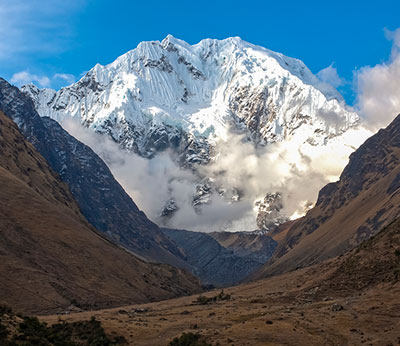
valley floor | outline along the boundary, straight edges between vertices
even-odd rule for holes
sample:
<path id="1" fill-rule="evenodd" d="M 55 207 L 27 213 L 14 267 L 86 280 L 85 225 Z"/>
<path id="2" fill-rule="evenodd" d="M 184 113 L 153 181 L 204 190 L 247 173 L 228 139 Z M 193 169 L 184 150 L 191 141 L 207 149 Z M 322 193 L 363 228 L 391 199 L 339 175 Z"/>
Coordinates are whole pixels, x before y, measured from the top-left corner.
<path id="1" fill-rule="evenodd" d="M 77 313 L 59 316 L 44 316 L 39 318 L 49 323 L 54 323 L 60 320 L 73 321 L 88 319 L 93 316 L 100 320 L 108 333 L 123 335 L 131 345 L 167 345 L 175 337 L 185 332 L 199 333 L 206 337 L 207 342 L 213 345 L 380 345 L 400 345 L 400 282 L 380 284 L 364 291 L 341 292 L 322 287 L 323 277 L 315 277 L 317 272 L 329 276 L 329 266 L 325 265 L 325 271 L 319 266 L 303 269 L 276 277 L 226 289 L 225 293 L 231 294 L 231 299 L 202 305 L 195 304 L 197 296 L 191 296 L 154 303 L 98 311 Z M 208 297 L 216 296 L 221 291 L 214 291 L 203 294 Z"/>

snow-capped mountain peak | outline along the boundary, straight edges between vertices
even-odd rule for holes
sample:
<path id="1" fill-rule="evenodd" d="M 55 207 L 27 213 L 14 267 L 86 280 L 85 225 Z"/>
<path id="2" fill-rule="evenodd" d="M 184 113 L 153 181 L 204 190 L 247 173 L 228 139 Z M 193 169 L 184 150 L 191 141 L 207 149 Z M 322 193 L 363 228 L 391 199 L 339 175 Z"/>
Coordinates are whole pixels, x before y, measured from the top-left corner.
<path id="1" fill-rule="evenodd" d="M 142 42 L 134 49 L 120 56 L 113 62 L 105 66 L 97 64 L 77 82 L 58 91 L 47 89 L 39 89 L 32 85 L 26 85 L 21 88 L 31 96 L 40 115 L 47 116 L 62 122 L 65 118 L 74 117 L 84 126 L 96 132 L 108 135 L 123 148 L 149 158 L 168 148 L 177 153 L 180 166 L 193 168 L 195 164 L 205 164 L 218 159 L 218 143 L 231 142 L 232 133 L 239 134 L 258 146 L 267 146 L 272 143 L 294 143 L 299 151 L 303 145 L 321 148 L 359 123 L 357 114 L 348 110 L 339 93 L 332 87 L 327 87 L 301 61 L 247 42 L 238 37 L 233 37 L 222 40 L 205 39 L 194 45 L 169 35 L 161 41 Z"/>
<path id="2" fill-rule="evenodd" d="M 78 82 L 57 92 L 46 89 L 40 92 L 30 85 L 23 87 L 34 99 L 40 113 L 61 120 L 66 116 L 79 117 L 83 124 L 99 132 L 106 132 L 129 149 L 133 149 L 144 155 L 150 155 L 157 149 L 148 143 L 140 143 L 140 137 L 147 136 L 154 126 L 160 126 L 166 129 L 172 127 L 175 137 L 177 129 L 194 136 L 200 136 L 212 139 L 226 139 L 228 124 L 244 122 L 253 134 L 268 142 L 284 139 L 280 128 L 296 122 L 301 117 L 318 120 L 317 111 L 337 111 L 344 107 L 339 104 L 340 96 L 334 89 L 322 91 L 320 82 L 301 61 L 246 42 L 237 37 L 228 38 L 224 40 L 205 39 L 193 46 L 168 34 L 164 40 L 139 43 L 138 47 L 117 58 L 114 62 L 105 66 L 97 64 Z M 341 115 L 345 122 L 344 129 L 357 122 L 357 116 L 343 109 Z M 254 122 L 254 113 L 260 113 L 258 119 Z"/>

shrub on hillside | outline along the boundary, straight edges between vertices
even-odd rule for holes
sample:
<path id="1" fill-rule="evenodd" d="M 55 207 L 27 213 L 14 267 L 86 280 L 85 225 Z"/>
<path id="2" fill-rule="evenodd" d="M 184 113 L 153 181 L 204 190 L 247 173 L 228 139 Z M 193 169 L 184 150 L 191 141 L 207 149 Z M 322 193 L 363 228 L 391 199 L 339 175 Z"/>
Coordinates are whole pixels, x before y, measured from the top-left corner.
<path id="1" fill-rule="evenodd" d="M 183 333 L 179 338 L 177 337 L 172 340 L 168 345 L 169 346 L 210 346 L 212 345 L 208 344 L 200 334 L 196 334 L 192 333 L 188 332 L 190 333 Z"/>
<path id="2" fill-rule="evenodd" d="M 6 327 L 0 323 L 0 345 L 3 345 L 5 340 L 6 340 L 9 333 Z"/>
<path id="3" fill-rule="evenodd" d="M 10 332 L 5 326 L 0 323 L 0 346 L 6 346 L 29 345 L 36 345 L 79 346 L 100 346 L 123 345 L 128 344 L 123 336 L 117 336 L 111 339 L 107 336 L 100 322 L 93 317 L 88 321 L 80 321 L 71 323 L 63 322 L 49 326 L 45 323 L 41 322 L 35 317 L 22 316 L 22 320 L 17 327 L 17 332 L 10 336 Z M 6 311 L 10 318 L 15 320 L 15 315 L 9 312 L 8 308 Z"/>
<path id="4" fill-rule="evenodd" d="M 12 310 L 9 306 L 5 305 L 0 305 L 0 317 L 4 315 L 5 314 L 12 314 Z"/>

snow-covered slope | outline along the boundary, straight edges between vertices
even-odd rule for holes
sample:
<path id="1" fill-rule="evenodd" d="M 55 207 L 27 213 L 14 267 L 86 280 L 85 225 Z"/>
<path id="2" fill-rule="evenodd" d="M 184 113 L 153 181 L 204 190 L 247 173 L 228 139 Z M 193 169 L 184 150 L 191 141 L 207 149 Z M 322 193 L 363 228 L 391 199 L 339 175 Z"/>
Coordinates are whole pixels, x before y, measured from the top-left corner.
<path id="1" fill-rule="evenodd" d="M 242 135 L 242 139 L 260 147 L 273 143 L 295 143 L 298 149 L 303 145 L 319 148 L 328 145 L 330 141 L 341 136 L 358 122 L 357 114 L 346 109 L 341 97 L 336 90 L 319 81 L 301 61 L 248 43 L 237 37 L 220 40 L 206 39 L 193 46 L 169 35 L 162 41 L 142 42 L 134 49 L 119 57 L 111 64 L 104 66 L 98 64 L 76 83 L 57 91 L 49 89 L 39 89 L 33 85 L 26 85 L 21 88 L 32 97 L 40 116 L 48 116 L 61 122 L 70 117 L 78 119 L 81 124 L 99 133 L 107 134 L 123 148 L 147 158 L 153 158 L 158 152 L 170 148 L 176 153 L 181 167 L 196 169 L 196 164 L 205 164 L 218 159 L 220 143 L 230 143 L 232 136 Z M 204 181 L 194 192 L 196 203 L 209 203 L 210 180 Z M 240 193 L 232 195 L 231 202 L 239 198 Z M 260 198 L 266 193 L 275 191 L 260 191 Z M 177 207 L 170 200 L 166 205 Z"/>
<path id="2" fill-rule="evenodd" d="M 357 121 L 357 115 L 346 111 L 339 103 L 340 96 L 334 89 L 327 91 L 319 89 L 320 82 L 301 61 L 249 44 L 236 37 L 220 41 L 206 39 L 193 46 L 168 35 L 162 42 L 143 42 L 135 49 L 123 55 L 107 66 L 97 65 L 78 82 L 57 92 L 47 89 L 38 91 L 33 85 L 22 88 L 33 96 L 40 114 L 60 120 L 67 116 L 78 117 L 82 123 L 98 132 L 107 133 L 128 149 L 133 148 L 146 157 L 155 150 L 164 148 L 166 144 L 178 139 L 182 131 L 196 137 L 205 137 L 211 140 L 227 138 L 227 132 L 232 122 L 237 125 L 245 124 L 260 140 L 271 142 L 283 140 L 304 124 L 311 125 L 312 141 L 319 143 L 346 130 Z M 326 115 L 334 112 L 342 123 L 338 126 L 327 122 Z"/>

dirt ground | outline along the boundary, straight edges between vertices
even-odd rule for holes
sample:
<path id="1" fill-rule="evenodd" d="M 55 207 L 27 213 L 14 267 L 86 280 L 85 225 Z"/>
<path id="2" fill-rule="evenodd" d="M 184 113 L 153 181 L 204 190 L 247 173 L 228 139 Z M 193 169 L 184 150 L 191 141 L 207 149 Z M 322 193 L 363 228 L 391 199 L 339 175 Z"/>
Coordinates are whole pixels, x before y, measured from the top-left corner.
<path id="1" fill-rule="evenodd" d="M 400 284 L 382 284 L 361 292 L 353 292 L 349 294 L 329 290 L 321 292 L 318 284 L 323 278 L 316 278 L 312 269 L 298 271 L 236 287 L 225 289 L 225 293 L 231 294 L 231 299 L 202 305 L 195 304 L 197 296 L 186 297 L 154 303 L 98 311 L 77 313 L 66 315 L 40 317 L 42 321 L 53 323 L 61 320 L 72 321 L 87 319 L 94 316 L 101 321 L 108 333 L 123 335 L 131 345 L 168 345 L 169 341 L 185 332 L 199 333 L 206 337 L 207 342 L 213 345 L 333 345 L 400 345 Z M 217 290 L 203 294 L 208 297 L 215 296 L 221 291 Z"/>

